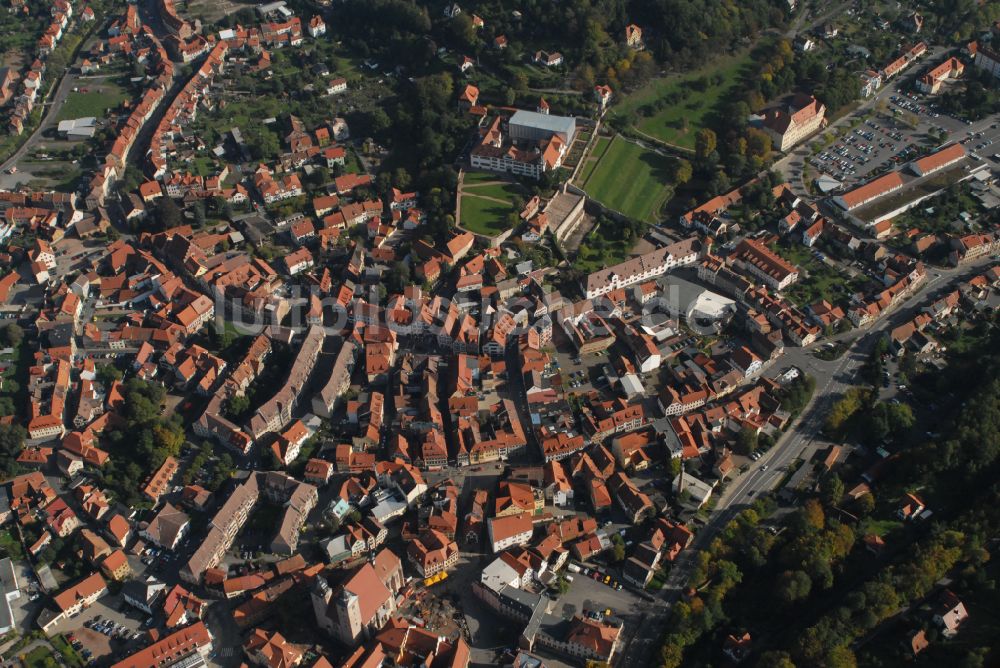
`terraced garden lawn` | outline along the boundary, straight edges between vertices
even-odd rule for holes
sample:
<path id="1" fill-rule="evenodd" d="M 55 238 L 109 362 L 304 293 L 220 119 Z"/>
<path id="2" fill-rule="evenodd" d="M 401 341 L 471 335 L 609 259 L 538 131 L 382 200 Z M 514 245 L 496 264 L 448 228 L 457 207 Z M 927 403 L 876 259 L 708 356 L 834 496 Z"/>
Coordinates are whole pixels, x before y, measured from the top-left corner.
<path id="1" fill-rule="evenodd" d="M 22 658 L 22 663 L 29 668 L 59 668 L 59 664 L 52 652 L 48 647 L 40 646 L 35 648 Z"/>
<path id="2" fill-rule="evenodd" d="M 597 165 L 600 159 L 604 154 L 612 139 L 602 136 L 597 139 L 592 150 L 586 159 L 586 163 L 578 175 L 576 183 L 581 185 L 585 184 Z"/>
<path id="3" fill-rule="evenodd" d="M 584 169 L 583 188 L 590 197 L 610 208 L 633 218 L 654 223 L 668 193 L 665 185 L 670 182 L 672 171 L 672 159 L 615 136 L 603 155 L 587 175 L 590 164 Z"/>
<path id="4" fill-rule="evenodd" d="M 467 188 L 471 186 L 495 182 L 503 178 L 499 175 L 493 172 L 477 171 L 465 171 L 463 174 L 463 186 Z"/>
<path id="5" fill-rule="evenodd" d="M 608 266 L 612 266 L 626 260 L 629 256 L 630 247 L 623 240 L 605 240 L 600 248 L 590 247 L 586 242 L 582 243 L 573 262 L 574 269 L 584 273 L 590 273 Z"/>
<path id="6" fill-rule="evenodd" d="M 508 183 L 491 183 L 493 184 L 478 185 L 471 187 L 466 185 L 463 190 L 465 195 L 472 195 L 502 199 L 510 201 L 513 197 L 518 196 L 524 198 L 526 194 L 518 184 Z"/>
<path id="7" fill-rule="evenodd" d="M 660 140 L 684 148 L 694 150 L 696 132 L 707 124 L 708 116 L 715 111 L 732 87 L 738 82 L 742 69 L 751 62 L 750 54 L 745 53 L 718 59 L 704 68 L 685 74 L 656 79 L 624 98 L 612 108 L 611 115 L 619 117 L 633 113 L 637 114 L 635 126 L 640 132 Z M 665 102 L 650 115 L 644 115 L 641 110 L 649 105 L 654 105 L 661 100 Z"/>

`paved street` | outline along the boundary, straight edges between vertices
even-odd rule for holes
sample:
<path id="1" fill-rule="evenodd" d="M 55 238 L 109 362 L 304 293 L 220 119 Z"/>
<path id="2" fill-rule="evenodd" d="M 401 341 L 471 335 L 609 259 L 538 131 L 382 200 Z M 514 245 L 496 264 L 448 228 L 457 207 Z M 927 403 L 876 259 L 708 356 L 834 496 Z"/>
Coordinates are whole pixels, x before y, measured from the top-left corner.
<path id="1" fill-rule="evenodd" d="M 876 341 L 888 330 L 911 319 L 931 301 L 954 289 L 962 282 L 981 272 L 992 262 L 990 258 L 984 257 L 961 267 L 948 269 L 928 268 L 928 277 L 920 288 L 902 305 L 867 329 L 850 331 L 827 338 L 809 347 L 789 348 L 779 362 L 779 369 L 796 366 L 816 379 L 816 389 L 812 399 L 798 420 L 764 456 L 744 473 L 733 479 L 726 488 L 707 522 L 697 533 L 690 547 L 681 553 L 675 562 L 646 626 L 651 629 L 662 629 L 669 605 L 677 600 L 693 570 L 697 551 L 707 546 L 739 512 L 750 505 L 758 494 L 774 490 L 791 463 L 804 456 L 818 438 L 829 409 L 847 389 L 857 384 L 857 374 L 867 360 Z M 656 652 L 661 633 L 650 631 L 653 641 L 640 644 L 644 650 L 631 648 L 622 661 L 622 666 L 644 666 L 649 658 L 648 652 Z M 813 355 L 818 346 L 833 341 L 849 342 L 849 349 L 838 360 L 824 361 Z"/>
<path id="2" fill-rule="evenodd" d="M 37 128 L 15 153 L 0 165 L 0 188 L 13 188 L 16 184 L 27 182 L 31 177 L 30 173 L 14 175 L 7 174 L 7 170 L 21 160 L 43 135 L 44 131 L 55 124 L 55 118 L 79 77 L 68 70 L 64 73 L 60 73 L 61 78 L 54 90 L 50 90 L 45 102 L 46 108 L 43 116 Z M 78 20 L 72 28 L 90 36 L 99 34 L 103 28 L 92 25 L 88 28 L 79 24 Z M 78 53 L 83 53 L 85 48 L 89 49 L 95 38 L 89 37 L 81 42 Z"/>

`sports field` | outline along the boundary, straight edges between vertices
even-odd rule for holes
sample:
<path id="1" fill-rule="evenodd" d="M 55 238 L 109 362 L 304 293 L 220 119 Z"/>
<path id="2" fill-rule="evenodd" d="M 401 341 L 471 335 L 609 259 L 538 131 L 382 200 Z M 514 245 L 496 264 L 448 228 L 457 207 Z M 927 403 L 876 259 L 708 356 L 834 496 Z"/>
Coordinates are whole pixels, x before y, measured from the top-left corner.
<path id="1" fill-rule="evenodd" d="M 667 194 L 666 184 L 670 182 L 672 170 L 671 159 L 649 150 L 616 136 L 581 186 L 590 197 L 610 208 L 633 218 L 648 222 L 654 222 Z"/>

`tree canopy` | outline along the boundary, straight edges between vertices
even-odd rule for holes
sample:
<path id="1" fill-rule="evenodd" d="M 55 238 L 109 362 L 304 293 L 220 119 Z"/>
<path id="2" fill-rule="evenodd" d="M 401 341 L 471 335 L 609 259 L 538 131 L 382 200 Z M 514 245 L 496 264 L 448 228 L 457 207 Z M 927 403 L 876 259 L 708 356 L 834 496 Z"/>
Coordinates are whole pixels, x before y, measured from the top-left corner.
<path id="1" fill-rule="evenodd" d="M 113 430 L 108 436 L 108 448 L 112 455 L 102 472 L 105 484 L 115 490 L 121 499 L 129 505 L 136 505 L 144 502 L 140 490 L 145 479 L 169 456 L 177 456 L 184 442 L 184 428 L 180 415 L 174 414 L 167 418 L 163 417 L 162 406 L 167 394 L 161 385 L 150 383 L 133 377 L 124 383 L 122 390 L 124 404 L 121 413 L 126 423 L 122 428 Z"/>

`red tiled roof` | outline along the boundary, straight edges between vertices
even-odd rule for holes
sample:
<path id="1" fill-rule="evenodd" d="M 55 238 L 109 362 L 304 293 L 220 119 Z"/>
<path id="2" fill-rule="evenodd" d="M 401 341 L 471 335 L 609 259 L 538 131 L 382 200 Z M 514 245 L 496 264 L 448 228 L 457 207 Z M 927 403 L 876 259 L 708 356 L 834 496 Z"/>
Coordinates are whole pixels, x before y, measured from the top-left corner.
<path id="1" fill-rule="evenodd" d="M 923 175 L 936 171 L 965 157 L 966 151 L 963 145 L 959 143 L 954 143 L 913 162 L 913 166 Z"/>
<path id="2" fill-rule="evenodd" d="M 903 186 L 902 176 L 898 172 L 893 171 L 858 187 L 841 195 L 840 198 L 849 210 L 883 195 Z"/>

